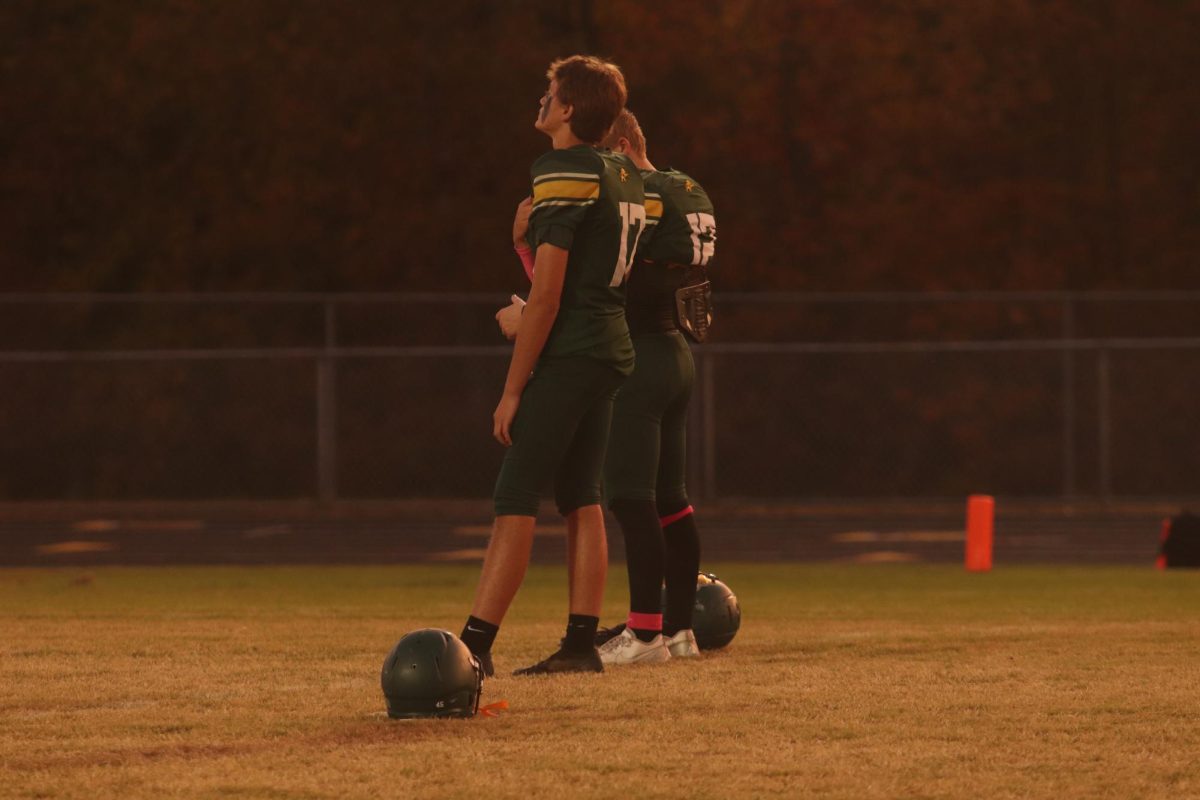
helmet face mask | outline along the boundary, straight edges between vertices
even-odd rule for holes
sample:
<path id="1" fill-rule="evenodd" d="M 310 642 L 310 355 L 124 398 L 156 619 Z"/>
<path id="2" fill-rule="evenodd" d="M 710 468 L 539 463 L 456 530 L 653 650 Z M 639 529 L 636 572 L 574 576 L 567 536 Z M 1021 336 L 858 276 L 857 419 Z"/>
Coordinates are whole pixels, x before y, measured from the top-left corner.
<path id="1" fill-rule="evenodd" d="M 695 603 L 693 610 L 693 630 L 698 647 L 702 650 L 723 648 L 731 642 L 740 628 L 741 616 L 740 604 L 737 597 L 728 586 L 711 573 L 699 573 L 697 580 L 697 589 Z"/>
<path id="2" fill-rule="evenodd" d="M 389 717 L 395 719 L 439 717 L 471 717 L 477 713 L 482 686 L 483 670 L 478 660 L 458 638 L 448 631 L 429 628 L 412 632 L 403 637 L 385 659 L 381 673 L 381 686 L 386 700 Z"/>
<path id="3" fill-rule="evenodd" d="M 698 573 L 697 586 L 692 615 L 692 627 L 697 645 L 701 650 L 717 649 L 725 647 L 732 641 L 740 627 L 741 617 L 740 603 L 732 590 L 713 573 Z M 662 592 L 662 606 L 666 614 L 667 596 L 665 586 Z"/>

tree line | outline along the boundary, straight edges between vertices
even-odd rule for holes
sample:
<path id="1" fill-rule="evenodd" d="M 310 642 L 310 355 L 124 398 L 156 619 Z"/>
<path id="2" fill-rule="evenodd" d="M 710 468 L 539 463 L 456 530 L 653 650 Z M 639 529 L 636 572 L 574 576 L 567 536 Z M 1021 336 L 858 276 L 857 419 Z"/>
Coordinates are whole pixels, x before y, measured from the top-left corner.
<path id="1" fill-rule="evenodd" d="M 1002 2 L 725 0 L 706 4 L 625 0 L 450 0 L 435 4 L 288 0 L 83 3 L 79 0 L 10 0 L 0 14 L 1 164 L 6 213 L 0 217 L 0 290 L 508 290 L 521 279 L 507 243 L 512 209 L 528 188 L 528 165 L 547 145 L 532 125 L 549 60 L 578 50 L 602 54 L 622 65 L 655 162 L 687 170 L 706 185 L 718 206 L 718 287 L 741 289 L 1173 288 L 1200 285 L 1200 160 L 1194 143 L 1200 128 L 1200 4 L 1186 0 L 1006 0 Z"/>

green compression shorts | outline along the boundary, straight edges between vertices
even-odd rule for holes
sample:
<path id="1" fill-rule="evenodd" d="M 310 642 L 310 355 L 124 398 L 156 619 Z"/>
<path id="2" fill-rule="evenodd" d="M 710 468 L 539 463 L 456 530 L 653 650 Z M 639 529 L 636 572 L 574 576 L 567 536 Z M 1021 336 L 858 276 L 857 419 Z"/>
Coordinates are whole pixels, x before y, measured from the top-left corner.
<path id="1" fill-rule="evenodd" d="M 617 394 L 604 473 L 606 499 L 610 502 L 615 499 L 652 500 L 664 508 L 686 502 L 686 431 L 687 409 L 694 382 L 694 363 L 686 339 L 678 331 L 637 335 L 633 338 L 636 360 L 635 370 Z"/>
<path id="2" fill-rule="evenodd" d="M 494 490 L 495 515 L 536 516 L 541 498 L 552 484 L 558 511 L 565 515 L 579 508 L 601 503 L 601 481 L 616 392 L 625 380 L 625 375 L 606 363 L 584 356 L 541 358 L 522 394 L 521 400 L 511 431 L 513 444 L 507 450 Z"/>

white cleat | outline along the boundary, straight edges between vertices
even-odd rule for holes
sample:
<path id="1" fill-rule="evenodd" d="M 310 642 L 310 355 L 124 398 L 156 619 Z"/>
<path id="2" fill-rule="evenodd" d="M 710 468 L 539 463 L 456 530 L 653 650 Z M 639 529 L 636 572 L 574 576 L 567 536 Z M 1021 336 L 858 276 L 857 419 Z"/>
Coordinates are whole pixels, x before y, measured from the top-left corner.
<path id="1" fill-rule="evenodd" d="M 701 655 L 692 629 L 682 629 L 672 636 L 667 638 L 665 644 L 672 658 L 695 658 Z"/>
<path id="2" fill-rule="evenodd" d="M 671 656 L 661 634 L 649 642 L 641 642 L 630 629 L 626 628 L 617 636 L 604 643 L 599 649 L 600 659 L 604 665 L 648 664 L 666 662 Z"/>

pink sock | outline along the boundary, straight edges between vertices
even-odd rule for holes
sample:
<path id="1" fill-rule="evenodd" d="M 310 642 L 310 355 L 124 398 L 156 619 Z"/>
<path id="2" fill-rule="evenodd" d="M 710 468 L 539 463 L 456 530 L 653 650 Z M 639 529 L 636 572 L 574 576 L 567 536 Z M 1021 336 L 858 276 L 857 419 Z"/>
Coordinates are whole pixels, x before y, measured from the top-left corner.
<path id="1" fill-rule="evenodd" d="M 680 520 L 689 515 L 694 513 L 694 508 L 690 505 L 685 508 L 673 514 L 660 518 L 660 525 L 664 528 L 671 524 Z"/>
<path id="2" fill-rule="evenodd" d="M 661 632 L 662 628 L 662 613 L 653 614 L 632 612 L 630 611 L 627 621 L 627 626 L 632 629 L 639 630 L 657 632 Z"/>

